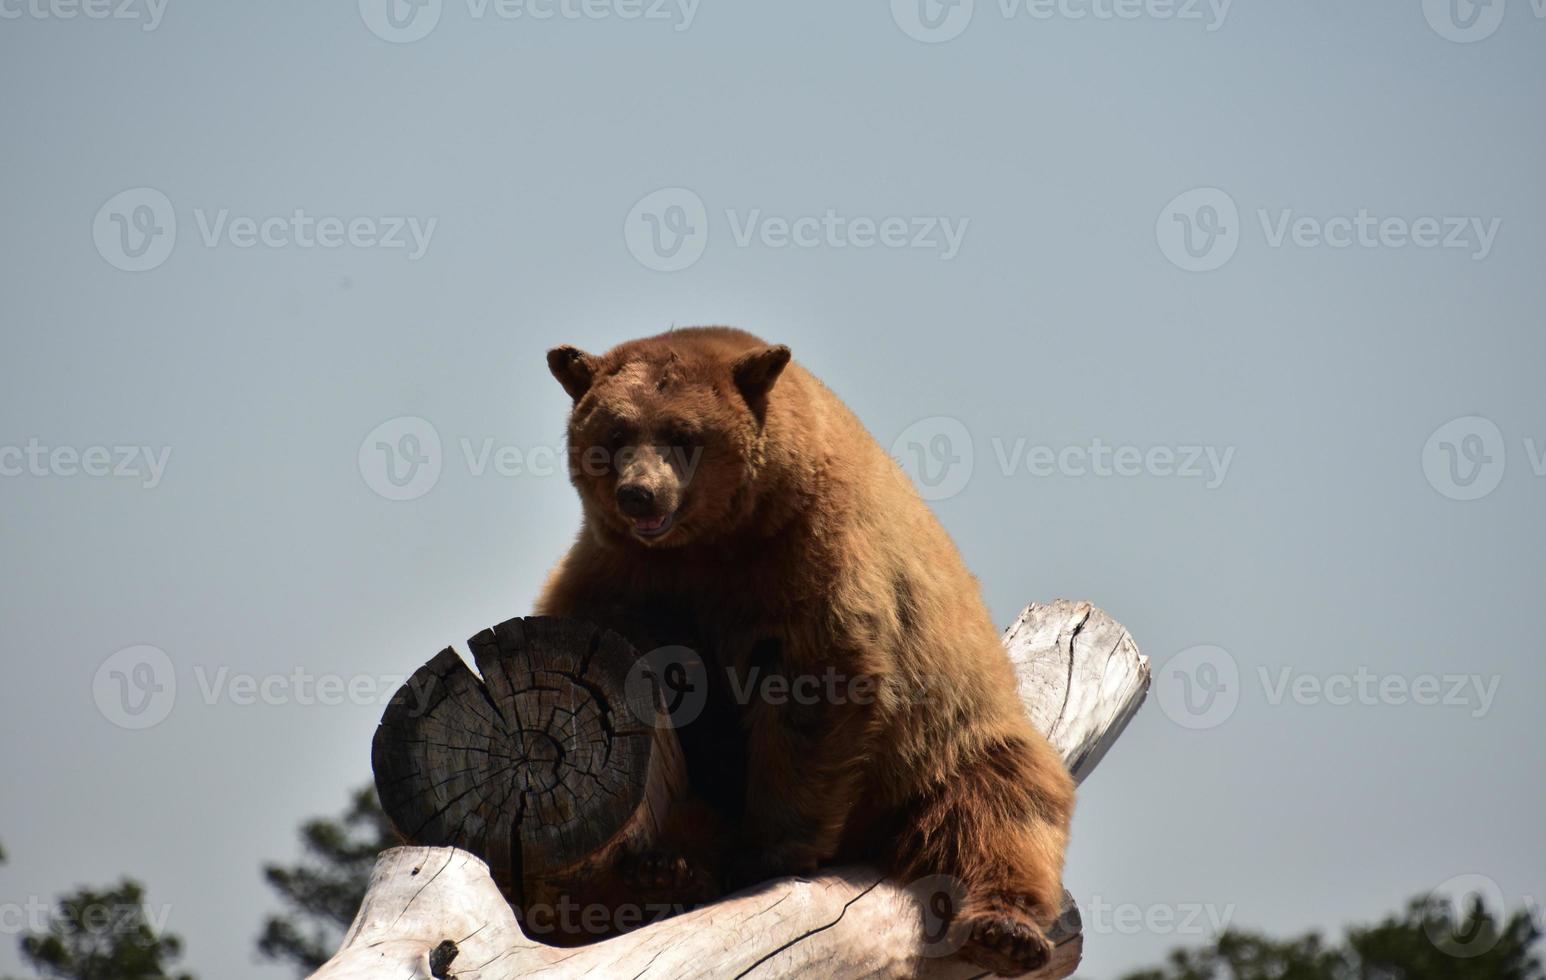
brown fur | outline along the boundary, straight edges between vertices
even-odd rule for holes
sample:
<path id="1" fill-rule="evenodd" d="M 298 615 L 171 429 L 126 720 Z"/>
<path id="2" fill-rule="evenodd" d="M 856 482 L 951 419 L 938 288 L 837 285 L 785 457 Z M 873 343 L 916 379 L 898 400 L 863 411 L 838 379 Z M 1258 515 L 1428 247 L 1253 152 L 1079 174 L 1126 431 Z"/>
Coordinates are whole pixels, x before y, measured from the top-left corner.
<path id="1" fill-rule="evenodd" d="M 1016 680 L 979 591 L 952 543 L 899 467 L 827 388 L 778 349 L 742 331 L 718 327 L 682 329 L 621 345 L 600 357 L 561 347 L 549 354 L 550 368 L 575 400 L 570 422 L 571 472 L 585 511 L 579 539 L 551 575 L 538 602 L 539 613 L 587 618 L 620 631 L 642 649 L 678 642 L 697 649 L 711 667 L 745 676 L 835 676 L 853 683 L 848 695 L 792 706 L 757 697 L 736 705 L 721 685 L 711 692 L 709 712 L 681 731 L 696 785 L 729 812 L 738 830 L 727 860 L 740 882 L 811 870 L 823 862 L 860 858 L 880 860 L 903 882 L 938 873 L 955 877 L 964 892 L 957 919 L 971 928 L 963 955 L 996 972 L 1023 972 L 1049 954 L 1043 931 L 1055 918 L 1074 786 L 1056 753 L 1028 723 L 1016 692 Z M 671 528 L 658 538 L 642 538 L 614 495 L 620 482 L 644 487 L 661 513 L 675 512 Z"/>

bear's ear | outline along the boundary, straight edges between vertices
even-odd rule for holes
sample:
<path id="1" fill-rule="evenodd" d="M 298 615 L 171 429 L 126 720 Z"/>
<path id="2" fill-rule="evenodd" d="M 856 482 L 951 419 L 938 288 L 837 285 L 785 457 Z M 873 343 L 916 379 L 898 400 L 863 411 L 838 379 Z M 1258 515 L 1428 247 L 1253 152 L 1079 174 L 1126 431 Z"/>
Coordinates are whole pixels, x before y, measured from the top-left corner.
<path id="1" fill-rule="evenodd" d="M 572 346 L 564 345 L 548 350 L 547 360 L 550 371 L 575 402 L 579 401 L 590 388 L 594 378 L 594 362 L 590 355 Z"/>
<path id="2" fill-rule="evenodd" d="M 752 350 L 737 358 L 731 368 L 733 380 L 747 402 L 754 408 L 759 406 L 790 360 L 791 352 L 787 346 L 775 345 Z"/>

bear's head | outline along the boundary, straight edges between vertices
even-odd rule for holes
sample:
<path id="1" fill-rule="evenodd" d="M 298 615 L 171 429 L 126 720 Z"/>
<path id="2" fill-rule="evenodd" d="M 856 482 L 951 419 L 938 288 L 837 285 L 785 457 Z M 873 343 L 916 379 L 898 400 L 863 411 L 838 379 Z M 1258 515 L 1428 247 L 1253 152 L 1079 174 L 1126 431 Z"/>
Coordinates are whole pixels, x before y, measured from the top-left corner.
<path id="1" fill-rule="evenodd" d="M 680 546 L 709 540 L 734 530 L 749 514 L 763 457 L 763 440 L 770 393 L 791 357 L 788 347 L 767 344 L 739 331 L 701 328 L 676 331 L 624 344 L 598 357 L 565 345 L 547 352 L 550 371 L 574 400 L 568 428 L 570 474 L 591 523 L 607 539 L 651 548 Z"/>

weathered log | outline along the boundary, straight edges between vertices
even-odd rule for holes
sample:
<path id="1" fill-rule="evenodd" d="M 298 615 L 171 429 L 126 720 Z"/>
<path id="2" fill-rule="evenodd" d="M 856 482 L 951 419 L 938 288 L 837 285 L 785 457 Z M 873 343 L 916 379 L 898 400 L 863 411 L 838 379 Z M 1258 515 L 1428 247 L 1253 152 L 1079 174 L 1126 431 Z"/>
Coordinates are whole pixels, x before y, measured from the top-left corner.
<path id="1" fill-rule="evenodd" d="M 495 883 L 512 904 L 526 913 L 527 929 L 551 942 L 579 941 L 607 934 L 558 911 L 570 908 L 614 908 L 633 899 L 619 861 L 656 843 L 665 820 L 686 796 L 686 770 L 647 662 L 639 661 L 632 647 L 616 635 L 579 622 L 537 617 L 511 620 L 471 638 L 469 644 L 482 681 L 448 648 L 415 673 L 387 708 L 373 742 L 373 766 L 383 808 L 407 842 L 461 848 L 484 858 Z"/>
<path id="2" fill-rule="evenodd" d="M 326 980 L 387 976 L 410 978 L 452 976 L 469 980 L 506 980 L 537 974 L 546 977 L 778 977 L 815 974 L 831 977 L 969 977 L 982 973 L 953 955 L 962 937 L 945 927 L 940 914 L 951 889 L 947 881 L 893 882 L 867 866 L 835 868 L 808 879 L 792 878 L 765 883 L 671 919 L 584 947 L 561 950 L 527 938 L 483 861 L 457 847 L 405 847 L 386 851 L 379 860 L 365 900 L 337 955 L 313 976 Z M 1028 607 L 1005 634 L 1005 644 L 1020 676 L 1020 691 L 1032 718 L 1060 751 L 1077 779 L 1086 778 L 1144 699 L 1149 679 L 1148 664 L 1124 629 L 1089 603 L 1062 601 Z M 1083 950 L 1078 913 L 1065 895 L 1065 914 L 1053 931 L 1053 960 L 1030 976 L 1044 980 L 1071 976 Z"/>
<path id="3" fill-rule="evenodd" d="M 1028 605 L 1005 632 L 1002 639 L 1019 678 L 1018 692 L 1033 724 L 1062 752 L 1066 765 L 1079 782 L 1101 761 L 1143 702 L 1150 683 L 1149 665 L 1124 627 L 1091 603 L 1057 600 L 1049 604 Z"/>

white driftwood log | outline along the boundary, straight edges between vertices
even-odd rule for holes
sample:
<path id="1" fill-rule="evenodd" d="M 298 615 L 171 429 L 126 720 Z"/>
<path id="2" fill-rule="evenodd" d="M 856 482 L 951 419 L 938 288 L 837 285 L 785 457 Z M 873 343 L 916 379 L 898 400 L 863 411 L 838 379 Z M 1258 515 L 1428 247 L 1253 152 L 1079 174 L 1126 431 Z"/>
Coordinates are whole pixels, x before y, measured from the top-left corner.
<path id="1" fill-rule="evenodd" d="M 837 868 L 811 878 L 770 881 L 690 912 L 587 946 L 557 949 L 526 937 L 482 860 L 459 848 L 399 847 L 381 854 L 363 903 L 337 954 L 314 975 L 314 980 L 355 980 L 359 978 L 501 980 L 533 976 L 564 980 L 581 977 L 686 978 L 823 976 L 964 978 L 982 975 L 980 970 L 952 955 L 948 940 L 928 944 L 929 898 L 864 866 Z M 1149 686 L 1149 666 L 1124 628 L 1090 603 L 1062 600 L 1029 606 L 1005 633 L 1004 642 L 1020 676 L 1020 693 L 1033 720 L 1061 752 L 1077 780 L 1087 776 L 1140 705 Z M 1065 914 L 1051 936 L 1057 944 L 1051 962 L 1030 976 L 1044 980 L 1072 975 L 1082 950 L 1078 912 L 1065 901 Z"/>

